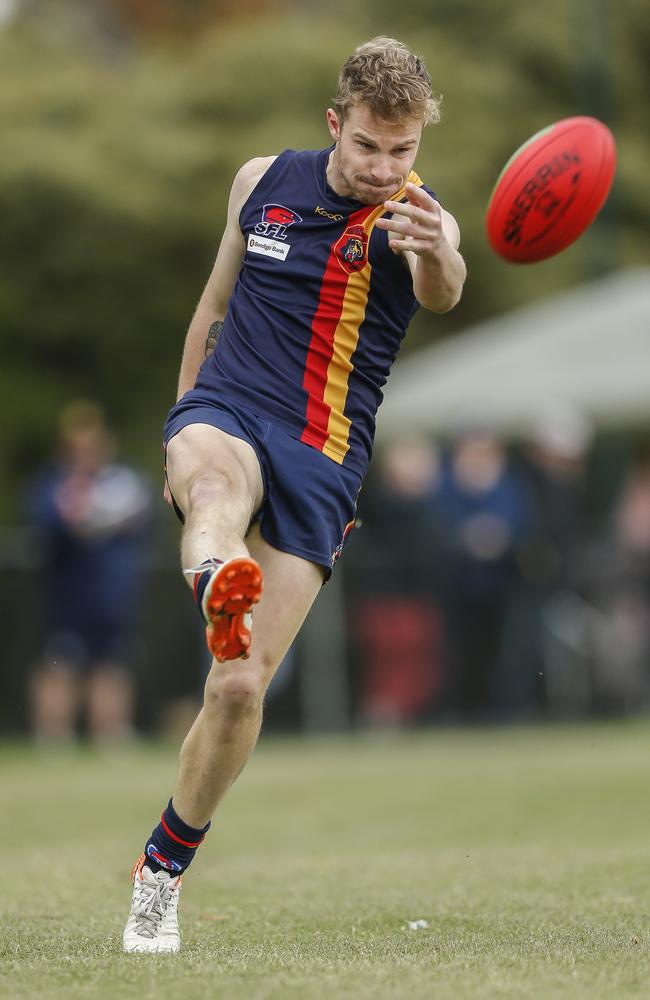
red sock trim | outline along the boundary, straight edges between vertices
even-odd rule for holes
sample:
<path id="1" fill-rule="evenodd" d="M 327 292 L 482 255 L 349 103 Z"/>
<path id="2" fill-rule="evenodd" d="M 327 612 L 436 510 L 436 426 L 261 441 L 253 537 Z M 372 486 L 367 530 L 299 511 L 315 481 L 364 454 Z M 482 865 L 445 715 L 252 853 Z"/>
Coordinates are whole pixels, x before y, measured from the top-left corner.
<path id="1" fill-rule="evenodd" d="M 169 827 L 164 818 L 164 813 L 161 816 L 161 823 L 167 835 L 173 840 L 183 846 L 190 848 L 197 848 L 204 840 L 204 835 L 195 843 L 184 840 L 177 836 Z"/>

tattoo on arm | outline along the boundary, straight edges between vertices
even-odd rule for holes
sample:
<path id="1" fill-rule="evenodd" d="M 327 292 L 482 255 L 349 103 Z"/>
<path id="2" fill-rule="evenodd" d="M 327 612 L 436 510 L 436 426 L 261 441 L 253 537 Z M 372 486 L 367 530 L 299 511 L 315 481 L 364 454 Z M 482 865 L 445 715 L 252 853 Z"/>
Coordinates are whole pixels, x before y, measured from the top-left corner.
<path id="1" fill-rule="evenodd" d="M 216 321 L 211 324 L 209 329 L 205 344 L 205 356 L 207 357 L 213 352 L 216 347 L 217 342 L 221 334 L 224 323 L 221 321 Z"/>

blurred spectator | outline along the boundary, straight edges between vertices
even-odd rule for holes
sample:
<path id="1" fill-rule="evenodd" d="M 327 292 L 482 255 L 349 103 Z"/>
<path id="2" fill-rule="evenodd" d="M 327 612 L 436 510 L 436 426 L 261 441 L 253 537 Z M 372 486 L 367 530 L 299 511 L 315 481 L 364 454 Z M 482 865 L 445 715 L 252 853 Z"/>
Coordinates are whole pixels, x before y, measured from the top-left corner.
<path id="1" fill-rule="evenodd" d="M 419 720 L 439 702 L 444 687 L 443 624 L 437 593 L 442 569 L 440 559 L 441 541 L 432 500 L 439 472 L 438 454 L 429 442 L 418 438 L 395 441 L 379 456 L 376 473 L 362 498 L 363 529 L 346 559 L 349 578 L 354 579 L 356 568 L 363 597 L 355 604 L 355 628 L 360 650 L 359 707 L 361 718 L 372 725 L 400 725 Z"/>
<path id="2" fill-rule="evenodd" d="M 575 558 L 585 538 L 584 507 L 585 465 L 593 434 L 590 422 L 580 410 L 565 404 L 557 404 L 538 422 L 529 455 L 531 475 L 537 501 L 538 514 L 537 547 L 530 549 L 530 571 L 534 578 L 556 590 L 572 584 L 575 579 Z"/>
<path id="3" fill-rule="evenodd" d="M 614 510 L 609 538 L 599 552 L 593 570 L 589 595 L 595 609 L 592 621 L 592 636 L 594 661 L 593 680 L 596 708 L 627 711 L 645 709 L 650 706 L 650 449 L 644 449 L 631 466 Z"/>
<path id="4" fill-rule="evenodd" d="M 505 695 L 499 684 L 498 668 L 502 651 L 506 614 L 518 581 L 517 553 L 531 530 L 533 516 L 532 499 L 524 479 L 513 467 L 503 445 L 488 429 L 476 428 L 463 432 L 453 444 L 434 496 L 434 504 L 443 525 L 446 550 L 444 593 L 444 606 L 449 637 L 449 669 L 454 681 L 452 704 L 464 719 L 478 719 L 500 707 Z"/>
<path id="5" fill-rule="evenodd" d="M 114 461 L 115 445 L 100 408 L 92 402 L 80 401 L 69 405 L 60 416 L 60 451 L 54 464 L 39 474 L 29 493 L 29 514 L 34 525 L 39 529 L 45 570 L 44 592 L 33 598 L 48 627 L 43 659 L 31 678 L 31 726 L 36 739 L 71 739 L 76 733 L 79 713 L 84 709 L 88 734 L 97 739 L 121 739 L 131 734 L 133 715 L 133 682 L 128 663 L 142 581 L 144 543 L 149 525 L 151 498 L 142 478 L 133 469 Z"/>
<path id="6" fill-rule="evenodd" d="M 533 529 L 519 555 L 522 582 L 515 595 L 508 614 L 504 653 L 501 665 L 503 675 L 502 688 L 507 694 L 506 711 L 510 714 L 530 714 L 543 706 L 555 713 L 585 714 L 590 708 L 590 692 L 588 639 L 590 610 L 584 599 L 581 584 L 585 551 L 591 529 L 587 512 L 586 466 L 593 437 L 592 425 L 582 410 L 556 399 L 536 424 L 526 458 L 526 471 L 534 499 L 535 515 Z"/>

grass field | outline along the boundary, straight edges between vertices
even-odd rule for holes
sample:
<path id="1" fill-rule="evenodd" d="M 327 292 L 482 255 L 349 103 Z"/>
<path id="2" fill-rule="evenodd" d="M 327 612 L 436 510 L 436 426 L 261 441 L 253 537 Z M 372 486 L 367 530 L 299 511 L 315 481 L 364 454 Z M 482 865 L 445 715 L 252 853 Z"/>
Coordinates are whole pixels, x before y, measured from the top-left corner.
<path id="1" fill-rule="evenodd" d="M 0 749 L 4 859 L 1 894 L 0 996 L 8 998 L 203 998 L 303 1000 L 350 998 L 536 998 L 616 998 L 650 996 L 650 721 L 577 727 L 429 732 L 403 736 L 262 740 L 244 776 L 232 791 L 185 883 L 180 907 L 184 947 L 180 957 L 122 956 L 119 941 L 130 898 L 129 869 L 168 794 L 175 767 L 175 749 L 166 745 L 145 745 L 114 752 L 86 750 L 47 752 L 12 745 Z M 428 928 L 411 930 L 407 921 L 428 920 Z"/>

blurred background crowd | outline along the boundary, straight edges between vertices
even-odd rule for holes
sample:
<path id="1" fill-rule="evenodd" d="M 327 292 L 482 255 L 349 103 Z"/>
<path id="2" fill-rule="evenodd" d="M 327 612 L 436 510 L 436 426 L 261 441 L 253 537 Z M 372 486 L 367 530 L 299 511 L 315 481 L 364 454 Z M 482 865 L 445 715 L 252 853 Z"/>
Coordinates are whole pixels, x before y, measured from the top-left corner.
<path id="1" fill-rule="evenodd" d="M 178 527 L 161 498 L 161 426 L 173 397 L 184 332 L 217 250 L 233 173 L 250 156 L 328 144 L 324 118 L 340 65 L 357 43 L 380 33 L 395 34 L 424 56 L 443 100 L 443 121 L 426 133 L 416 167 L 459 221 L 469 275 L 463 302 L 448 316 L 418 315 L 412 324 L 378 421 L 377 453 L 344 555 L 268 694 L 267 727 L 300 730 L 512 721 L 650 710 L 650 303 L 647 99 L 650 37 L 641 0 L 552 0 L 541 7 L 502 0 L 416 0 L 396 13 L 385 0 L 357 4 L 231 0 L 0 0 L 0 207 L 0 323 L 3 420 L 0 424 L 0 595 L 3 623 L 1 733 L 49 739 L 126 739 L 137 733 L 182 732 L 196 708 L 207 665 L 199 621 L 178 570 Z M 592 114 L 609 123 L 618 141 L 619 165 L 614 191 L 596 224 L 575 246 L 543 264 L 515 268 L 491 255 L 483 231 L 484 211 L 496 176 L 513 150 L 540 127 L 573 114 Z"/>

